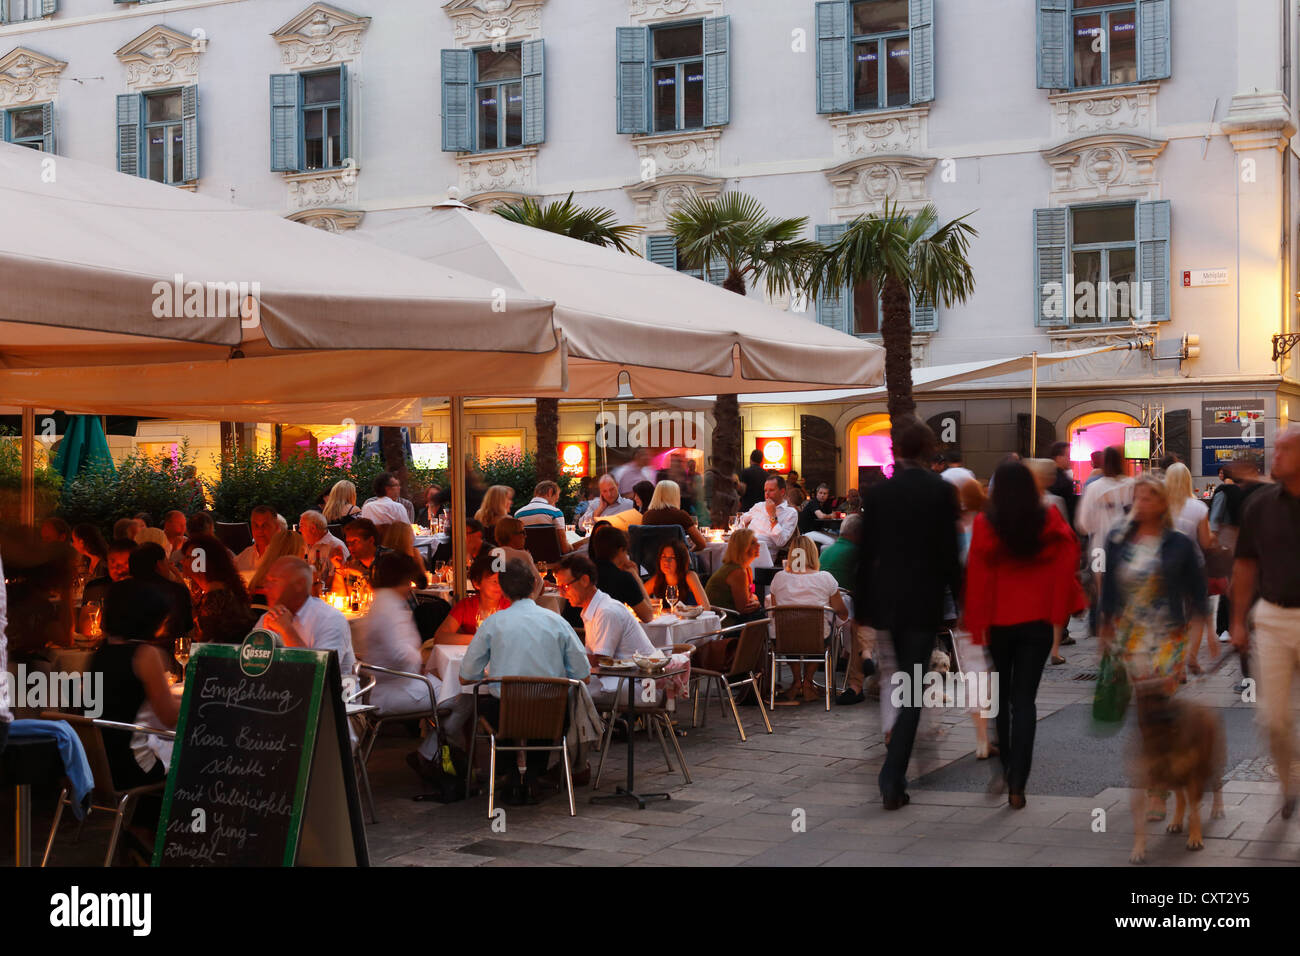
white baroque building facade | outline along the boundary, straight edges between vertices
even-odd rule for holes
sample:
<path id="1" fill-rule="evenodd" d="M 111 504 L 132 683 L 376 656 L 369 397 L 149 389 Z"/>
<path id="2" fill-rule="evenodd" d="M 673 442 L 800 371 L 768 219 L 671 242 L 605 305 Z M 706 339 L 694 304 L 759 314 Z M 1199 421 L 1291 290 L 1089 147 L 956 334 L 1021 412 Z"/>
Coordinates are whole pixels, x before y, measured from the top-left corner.
<path id="1" fill-rule="evenodd" d="M 1054 438 L 1092 447 L 1147 419 L 1143 406 L 1163 407 L 1167 445 L 1208 478 L 1215 455 L 1236 454 L 1225 435 L 1242 414 L 1259 422 L 1263 448 L 1300 407 L 1300 386 L 1289 358 L 1273 360 L 1274 336 L 1296 330 L 1295 6 L 1287 0 L 343 0 L 338 5 L 294 0 L 0 0 L 0 103 L 4 139 L 106 165 L 364 240 L 367 230 L 453 194 L 480 210 L 524 196 L 574 198 L 642 226 L 647 256 L 672 268 L 678 265 L 665 221 L 682 198 L 742 189 L 779 216 L 808 216 L 808 235 L 829 242 L 846 221 L 895 203 L 910 211 L 934 202 L 943 220 L 969 214 L 977 291 L 967 304 L 916 310 L 914 360 L 918 367 L 1058 351 L 1155 335 L 1165 352 L 1107 351 L 1040 372 L 1038 451 Z M 791 437 L 795 463 L 842 488 L 857 483 L 882 431 L 883 401 L 744 406 L 748 447 L 767 436 Z M 1018 374 L 918 395 L 920 415 L 944 424 L 982 478 L 1007 450 L 1028 451 L 1029 377 Z M 858 335 L 876 334 L 879 308 L 870 290 L 845 290 L 802 311 L 782 300 L 791 322 L 820 321 Z M 1145 309 L 1124 311 L 1124 297 L 1052 309 L 1044 289 L 1070 282 L 1134 283 Z M 531 439 L 530 414 L 523 405 L 477 415 L 482 432 Z M 562 438 L 591 438 L 590 407 L 565 411 Z M 1185 335 L 1200 336 L 1200 354 L 1182 361 L 1169 349 Z M 188 425 L 142 425 L 164 443 Z M 445 430 L 433 412 L 429 438 Z"/>

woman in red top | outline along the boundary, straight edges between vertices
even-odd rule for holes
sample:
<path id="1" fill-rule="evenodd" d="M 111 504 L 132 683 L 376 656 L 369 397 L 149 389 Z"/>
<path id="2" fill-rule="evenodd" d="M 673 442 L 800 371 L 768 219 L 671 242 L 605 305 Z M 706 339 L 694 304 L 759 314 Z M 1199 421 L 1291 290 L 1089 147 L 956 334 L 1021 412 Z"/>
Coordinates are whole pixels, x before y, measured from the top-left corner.
<path id="1" fill-rule="evenodd" d="M 476 592 L 456 603 L 436 631 L 435 640 L 436 644 L 469 645 L 481 622 L 492 614 L 510 606 L 510 601 L 501 590 L 497 573 L 493 568 L 494 556 L 489 552 L 485 552 L 475 559 L 468 573 Z"/>
<path id="2" fill-rule="evenodd" d="M 1054 625 L 1065 625 L 1072 614 L 1086 606 L 1076 575 L 1079 550 L 1074 534 L 1055 507 L 1044 507 L 1032 473 L 1021 462 L 1006 462 L 995 471 L 990 508 L 975 518 L 967 567 L 965 595 L 965 625 L 976 644 L 988 643 L 998 681 L 998 710 L 996 716 L 1000 755 L 1011 808 L 1025 807 L 1024 789 L 1029 775 L 1036 722 L 1035 695 L 1052 643 Z"/>

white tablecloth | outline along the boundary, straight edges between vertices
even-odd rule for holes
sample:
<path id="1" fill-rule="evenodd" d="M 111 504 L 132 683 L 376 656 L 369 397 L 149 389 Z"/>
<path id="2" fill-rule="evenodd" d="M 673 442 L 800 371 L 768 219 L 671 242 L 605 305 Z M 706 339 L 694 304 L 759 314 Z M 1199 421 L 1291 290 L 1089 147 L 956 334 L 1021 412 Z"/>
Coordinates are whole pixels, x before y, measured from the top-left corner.
<path id="1" fill-rule="evenodd" d="M 465 691 L 459 680 L 459 668 L 467 649 L 467 645 L 457 645 L 437 644 L 432 650 L 428 670 L 440 679 L 441 684 L 438 690 L 437 699 L 439 705 L 449 702 Z"/>
<path id="2" fill-rule="evenodd" d="M 705 548 L 696 553 L 700 556 L 704 564 L 705 569 L 704 582 L 720 567 L 727 546 L 726 542 L 709 543 Z M 774 566 L 772 555 L 767 543 L 759 538 L 760 554 L 753 564 L 753 568 L 770 568 Z"/>
<path id="3" fill-rule="evenodd" d="M 673 615 L 663 615 L 641 625 L 652 644 L 657 648 L 665 648 L 675 644 L 696 643 L 705 635 L 718 630 L 721 624 L 719 615 L 709 610 L 692 619 L 683 619 Z"/>

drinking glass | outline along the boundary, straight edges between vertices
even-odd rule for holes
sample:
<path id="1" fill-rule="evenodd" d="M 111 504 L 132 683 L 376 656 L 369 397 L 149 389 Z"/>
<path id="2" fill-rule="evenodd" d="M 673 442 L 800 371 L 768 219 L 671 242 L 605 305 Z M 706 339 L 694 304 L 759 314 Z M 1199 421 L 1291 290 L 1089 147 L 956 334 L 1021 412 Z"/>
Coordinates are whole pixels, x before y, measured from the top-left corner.
<path id="1" fill-rule="evenodd" d="M 188 636 L 181 636 L 176 639 L 174 647 L 174 652 L 176 660 L 180 665 L 183 672 L 186 667 L 190 657 L 191 645 L 191 638 Z"/>
<path id="2" fill-rule="evenodd" d="M 86 619 L 89 635 L 95 637 L 101 636 L 101 627 L 102 609 L 101 602 L 96 600 L 92 600 L 85 603 Z"/>
<path id="3" fill-rule="evenodd" d="M 678 600 L 678 588 L 672 584 L 665 587 L 664 596 L 670 610 L 676 607 Z"/>

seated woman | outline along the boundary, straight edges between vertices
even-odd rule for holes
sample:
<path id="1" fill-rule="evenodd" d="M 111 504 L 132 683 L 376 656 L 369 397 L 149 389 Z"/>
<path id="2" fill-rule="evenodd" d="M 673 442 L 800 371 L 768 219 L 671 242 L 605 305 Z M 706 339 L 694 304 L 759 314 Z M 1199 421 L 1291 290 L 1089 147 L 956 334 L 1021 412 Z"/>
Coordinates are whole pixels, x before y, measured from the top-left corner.
<path id="1" fill-rule="evenodd" d="M 169 662 L 160 649 L 151 644 L 165 623 L 170 607 L 162 593 L 147 582 L 129 579 L 112 584 L 105 599 L 102 627 L 106 639 L 94 654 L 91 671 L 102 676 L 102 718 L 116 722 L 135 723 L 146 701 L 152 708 L 155 720 L 166 729 L 174 729 L 180 712 L 180 698 L 173 696 L 166 676 Z M 167 768 L 150 752 L 139 758 L 131 751 L 131 732 L 109 730 L 102 735 L 114 787 L 120 791 L 166 780 Z M 136 822 L 149 812 L 143 802 Z"/>
<path id="2" fill-rule="evenodd" d="M 818 547 L 809 537 L 797 534 L 790 544 L 785 567 L 774 576 L 767 593 L 769 606 L 813 605 L 833 608 L 840 623 L 848 621 L 849 613 L 840 593 L 838 582 L 830 572 L 820 570 Z M 813 683 L 816 670 L 816 664 L 792 664 L 791 668 L 794 680 L 785 694 L 786 701 L 791 702 L 819 700 L 820 695 Z"/>
<path id="3" fill-rule="evenodd" d="M 351 482 L 346 480 L 339 480 L 331 489 L 323 509 L 323 513 L 327 521 L 331 524 L 342 525 L 360 516 L 362 510 L 356 503 L 357 494 L 355 485 Z"/>
<path id="4" fill-rule="evenodd" d="M 704 590 L 712 607 L 731 610 L 737 613 L 742 621 L 755 620 L 762 616 L 762 610 L 754 591 L 752 564 L 762 551 L 754 533 L 745 527 L 732 533 L 723 556 L 723 563 L 710 577 Z"/>
<path id="5" fill-rule="evenodd" d="M 436 632 L 435 642 L 439 644 L 469 645 L 481 622 L 495 612 L 510 606 L 510 601 L 504 595 L 500 588 L 492 554 L 484 551 L 471 565 L 469 576 L 476 591 L 455 604 Z"/>
<path id="6" fill-rule="evenodd" d="M 108 546 L 102 534 L 95 525 L 88 523 L 81 523 L 72 528 L 71 539 L 73 547 L 79 556 L 78 571 L 87 581 L 108 577 L 107 558 Z"/>
<path id="7" fill-rule="evenodd" d="M 705 610 L 711 608 L 705 590 L 698 576 L 690 567 L 689 556 L 684 543 L 680 541 L 669 541 L 661 548 L 655 565 L 657 569 L 647 583 L 647 589 L 653 602 L 657 602 L 663 598 L 667 587 L 676 587 L 678 601 L 688 606 L 698 606 Z"/>
<path id="8" fill-rule="evenodd" d="M 252 628 L 255 620 L 245 586 L 228 549 L 216 537 L 197 535 L 188 539 L 183 547 L 184 559 L 181 564 L 181 572 L 197 584 L 199 594 L 194 607 L 195 621 L 199 632 L 197 639 L 203 642 L 240 644 Z"/>
<path id="9" fill-rule="evenodd" d="M 542 593 L 545 583 L 531 554 L 525 549 L 526 539 L 525 527 L 520 519 L 510 516 L 506 516 L 498 520 L 496 528 L 498 536 L 498 548 L 503 552 L 503 560 L 507 561 L 518 558 L 524 560 L 532 571 L 534 582 L 532 598 L 536 600 Z"/>
<path id="10" fill-rule="evenodd" d="M 489 487 L 483 498 L 482 502 L 474 517 L 482 526 L 484 543 L 494 546 L 499 542 L 496 536 L 496 524 L 500 519 L 509 515 L 512 507 L 514 496 L 514 489 L 507 486 L 496 485 Z"/>
<path id="11" fill-rule="evenodd" d="M 422 573 L 410 556 L 395 550 L 377 556 L 372 584 L 374 595 L 370 610 L 361 620 L 353 641 L 358 658 L 369 664 L 410 673 L 421 673 L 421 641 L 409 603 L 412 585 L 422 580 Z M 384 674 L 374 674 L 376 683 L 367 702 L 376 706 L 380 715 L 420 712 L 437 706 L 427 684 Z"/>
<path id="12" fill-rule="evenodd" d="M 632 500 L 636 511 L 643 515 L 649 507 L 655 493 L 655 485 L 649 481 L 644 480 L 636 483 L 632 490 Z"/>
<path id="13" fill-rule="evenodd" d="M 415 544 L 414 530 L 409 523 L 391 523 L 380 527 L 382 547 L 394 551 L 402 553 L 410 557 L 417 567 L 419 575 L 419 587 L 426 587 L 428 583 L 428 572 L 423 558 Z"/>
<path id="14" fill-rule="evenodd" d="M 639 574 L 639 568 L 629 557 L 628 552 L 630 544 L 627 532 L 611 525 L 599 526 L 593 533 L 589 547 L 589 555 L 596 565 L 598 578 L 597 585 L 600 590 L 630 607 L 642 622 L 653 619 L 654 611 Z"/>
<path id="15" fill-rule="evenodd" d="M 680 487 L 675 481 L 665 480 L 659 482 L 655 488 L 648 507 L 645 511 L 642 520 L 642 526 L 659 525 L 676 525 L 682 527 L 685 535 L 693 544 L 696 550 L 706 547 L 707 543 L 693 516 L 681 508 L 681 498 Z"/>

